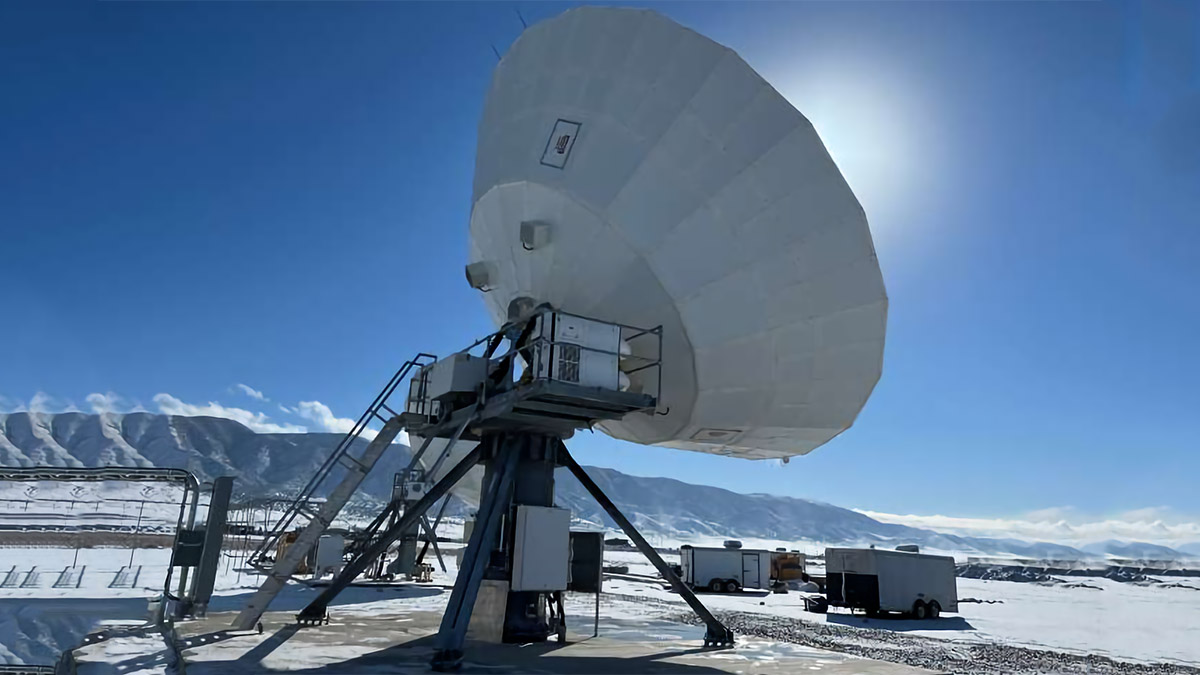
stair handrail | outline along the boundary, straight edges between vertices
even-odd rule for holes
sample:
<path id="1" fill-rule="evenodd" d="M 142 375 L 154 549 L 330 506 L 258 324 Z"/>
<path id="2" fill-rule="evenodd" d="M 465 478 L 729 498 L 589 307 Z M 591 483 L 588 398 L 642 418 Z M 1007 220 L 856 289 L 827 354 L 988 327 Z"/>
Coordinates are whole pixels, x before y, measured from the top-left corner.
<path id="1" fill-rule="evenodd" d="M 292 524 L 304 505 L 308 503 L 317 489 L 324 481 L 333 467 L 349 450 L 366 429 L 372 417 L 377 417 L 386 421 L 378 413 L 381 408 L 387 408 L 392 414 L 398 414 L 386 406 L 388 400 L 413 369 L 428 365 L 427 361 L 436 360 L 436 356 L 421 352 L 401 366 L 362 414 L 351 430 L 347 432 L 311 478 L 295 499 L 290 502 L 288 508 L 265 535 L 250 557 L 248 563 L 261 570 L 264 566 L 264 558 Z"/>

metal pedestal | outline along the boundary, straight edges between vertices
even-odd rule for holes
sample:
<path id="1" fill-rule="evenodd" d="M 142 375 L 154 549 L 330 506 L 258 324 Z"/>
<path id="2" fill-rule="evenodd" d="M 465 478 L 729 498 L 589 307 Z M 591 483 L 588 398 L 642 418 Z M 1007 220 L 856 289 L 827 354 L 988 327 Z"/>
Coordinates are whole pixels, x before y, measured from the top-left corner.
<path id="1" fill-rule="evenodd" d="M 664 577 L 706 624 L 705 647 L 725 647 L 734 644 L 734 635 L 702 603 L 570 455 L 560 438 L 509 433 L 488 438 L 495 454 L 489 463 L 477 521 L 435 644 L 437 650 L 431 665 L 437 671 L 453 671 L 461 667 L 464 642 L 482 579 L 510 579 L 512 571 L 512 515 L 518 505 L 553 506 L 554 469 L 561 464 L 570 470 Z M 562 593 L 522 592 L 509 591 L 503 633 L 505 642 L 542 642 L 555 633 L 565 640 L 565 618 L 562 614 Z"/>
<path id="2" fill-rule="evenodd" d="M 418 537 L 420 526 L 420 522 L 414 520 L 410 526 L 401 534 L 396 565 L 388 571 L 405 578 L 411 578 L 414 573 L 416 561 Z M 405 504 L 404 511 L 411 510 L 414 502 Z"/>
<path id="3" fill-rule="evenodd" d="M 479 445 L 394 524 L 378 536 L 373 545 L 353 559 L 322 593 L 296 617 L 300 623 L 315 624 L 327 621 L 327 604 L 405 533 L 477 463 L 484 462 L 487 468 L 475 525 L 435 641 L 436 652 L 431 665 L 437 671 L 452 671 L 461 666 L 465 639 L 483 579 L 508 580 L 512 571 L 512 513 L 517 505 L 547 506 L 553 504 L 554 468 L 562 465 L 572 472 L 638 548 L 706 624 L 705 647 L 732 646 L 734 634 L 716 619 L 578 464 L 558 437 L 531 433 L 505 432 L 485 435 Z M 505 641 L 542 641 L 555 634 L 564 635 L 561 593 L 510 592 L 505 612 L 503 634 Z M 542 601 L 550 611 L 542 614 Z"/>
<path id="4" fill-rule="evenodd" d="M 516 320 L 437 367 L 422 367 L 413 377 L 404 413 L 396 415 L 411 435 L 425 439 L 403 475 L 410 478 L 434 438 L 450 440 L 429 473 L 434 475 L 457 441 L 477 441 L 479 445 L 421 498 L 409 506 L 405 488 L 369 529 L 373 536 L 325 590 L 296 618 L 303 623 L 327 621 L 327 604 L 396 542 L 404 540 L 401 566 L 411 558 L 414 533 L 424 532 L 437 553 L 435 534 L 424 514 L 476 463 L 485 463 L 486 472 L 474 526 L 436 638 L 432 668 L 441 671 L 457 670 L 462 664 L 464 645 L 476 605 L 484 588 L 480 619 L 489 638 L 510 642 L 542 641 L 555 634 L 565 641 L 562 589 L 567 586 L 565 554 L 546 535 L 557 532 L 568 535 L 565 514 L 553 508 L 555 468 L 565 465 L 708 626 L 705 646 L 728 646 L 734 635 L 711 614 L 568 453 L 562 441 L 581 429 L 634 414 L 655 414 L 661 389 L 662 328 L 645 329 L 574 317 L 608 329 L 598 331 L 628 345 L 639 338 L 644 346 L 631 353 L 608 347 L 580 343 L 581 335 L 558 334 L 555 322 L 571 316 L 544 305 Z M 583 352 L 610 365 L 614 375 L 636 376 L 635 385 L 625 390 L 580 379 Z M 445 380 L 459 368 L 472 387 Z M 487 359 L 484 375 L 472 374 L 479 359 Z M 482 357 L 471 356 L 470 350 L 486 345 Z M 504 341 L 511 343 L 511 350 L 495 356 Z M 518 379 L 515 365 L 518 357 L 525 363 Z"/>
<path id="5" fill-rule="evenodd" d="M 514 513 L 519 505 L 554 506 L 554 471 L 558 464 L 558 448 L 562 446 L 559 438 L 534 434 L 498 433 L 484 436 L 480 445 L 489 456 L 484 459 L 486 469 L 477 519 L 435 643 L 436 651 L 431 666 L 438 671 L 458 670 L 463 656 L 463 646 L 483 579 L 511 583 L 513 568 Z M 491 632 L 501 635 L 504 642 L 525 643 L 542 641 L 561 632 L 562 622 L 561 612 L 545 611 L 562 598 L 556 593 L 508 590 L 502 617 L 503 626 Z"/>

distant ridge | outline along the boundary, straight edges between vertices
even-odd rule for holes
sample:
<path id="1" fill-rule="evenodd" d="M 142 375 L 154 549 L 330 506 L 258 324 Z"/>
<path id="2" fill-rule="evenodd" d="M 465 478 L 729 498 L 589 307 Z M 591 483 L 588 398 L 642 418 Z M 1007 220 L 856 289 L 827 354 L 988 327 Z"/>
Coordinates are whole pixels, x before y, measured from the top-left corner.
<path id="1" fill-rule="evenodd" d="M 48 465 L 70 467 L 122 466 L 131 467 L 171 467 L 188 469 L 203 481 L 224 475 L 235 475 L 238 493 L 256 496 L 295 494 L 304 486 L 343 435 L 328 433 L 258 434 L 238 422 L 222 418 L 173 416 L 148 413 L 110 414 L 59 413 L 13 413 L 0 416 L 0 466 Z M 403 468 L 409 458 L 407 446 L 400 446 L 385 454 L 363 486 L 363 493 L 385 500 L 391 492 L 392 475 Z"/>
<path id="2" fill-rule="evenodd" d="M 221 475 L 235 475 L 238 494 L 246 496 L 290 495 L 298 493 L 342 436 L 328 433 L 260 434 L 231 419 L 150 414 L 22 413 L 0 414 L 0 465 L 171 467 L 186 468 L 205 481 Z M 1078 548 L 1052 543 L 961 536 L 879 521 L 860 513 L 822 502 L 762 494 L 741 494 L 712 486 L 694 485 L 668 478 L 635 477 L 609 468 L 587 467 L 587 471 L 643 532 L 675 540 L 725 537 L 831 544 L 894 546 L 913 542 L 924 548 L 986 556 L 1008 556 L 1045 560 L 1079 560 L 1112 557 L 1154 560 L 1191 560 L 1200 552 L 1200 545 L 1184 545 L 1184 551 L 1154 544 L 1107 541 Z M 386 453 L 362 487 L 357 502 L 366 508 L 390 498 L 392 476 L 407 464 L 411 450 L 399 444 Z M 582 519 L 615 527 L 574 478 L 560 469 L 556 500 Z M 456 503 L 450 514 L 466 512 L 465 506 Z"/>

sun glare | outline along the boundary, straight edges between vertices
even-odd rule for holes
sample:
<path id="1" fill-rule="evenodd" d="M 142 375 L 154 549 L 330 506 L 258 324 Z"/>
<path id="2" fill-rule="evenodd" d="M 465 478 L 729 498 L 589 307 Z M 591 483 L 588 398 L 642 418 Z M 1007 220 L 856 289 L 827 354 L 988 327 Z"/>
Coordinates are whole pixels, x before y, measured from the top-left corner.
<path id="1" fill-rule="evenodd" d="M 931 202 L 939 163 L 939 143 L 931 131 L 934 125 L 928 101 L 907 77 L 841 64 L 830 68 L 816 67 L 806 68 L 780 80 L 778 90 L 809 119 L 865 210 L 877 245 L 894 246 L 914 237 L 922 224 L 921 208 Z"/>

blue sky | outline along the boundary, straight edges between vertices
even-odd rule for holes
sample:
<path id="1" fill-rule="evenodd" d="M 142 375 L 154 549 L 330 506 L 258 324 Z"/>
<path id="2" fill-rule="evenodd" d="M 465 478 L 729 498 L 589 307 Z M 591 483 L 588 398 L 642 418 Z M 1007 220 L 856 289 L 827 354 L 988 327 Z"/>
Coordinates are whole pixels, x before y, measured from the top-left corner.
<path id="1" fill-rule="evenodd" d="M 570 441 L 582 460 L 642 475 L 666 475 L 740 490 L 801 496 L 881 512 L 988 517 L 1040 513 L 1111 515 L 1144 508 L 1175 518 L 1200 515 L 1196 336 L 1200 320 L 1200 10 L 1191 3 L 852 3 L 663 4 L 662 12 L 735 49 L 811 119 L 868 212 L 892 303 L 883 379 L 855 427 L 818 451 L 784 466 L 634 446 L 587 434 Z M 567 7 L 548 3 L 13 3 L 0 6 L 0 401 L 6 408 L 89 409 L 88 394 L 115 392 L 118 408 L 240 410 L 261 414 L 258 424 L 335 427 L 330 416 L 355 418 L 396 366 L 418 350 L 450 353 L 492 328 L 463 278 L 476 127 L 492 66 L 521 29 L 516 8 L 532 23 Z"/>

